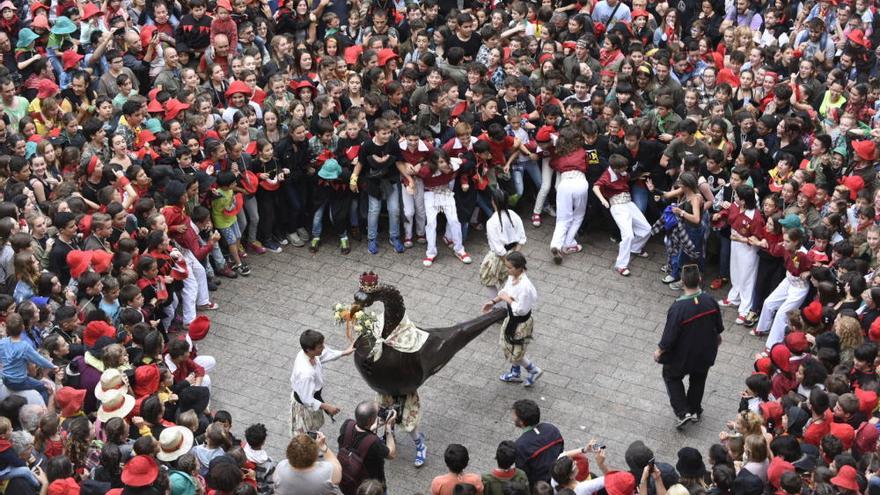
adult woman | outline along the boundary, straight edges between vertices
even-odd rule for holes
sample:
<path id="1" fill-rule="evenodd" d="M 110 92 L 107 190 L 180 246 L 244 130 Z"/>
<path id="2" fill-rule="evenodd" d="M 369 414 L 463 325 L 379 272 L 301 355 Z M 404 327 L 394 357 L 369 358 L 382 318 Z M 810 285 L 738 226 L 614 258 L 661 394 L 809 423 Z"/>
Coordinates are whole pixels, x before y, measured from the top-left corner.
<path id="1" fill-rule="evenodd" d="M 498 295 L 486 302 L 481 309 L 485 313 L 491 311 L 495 305 L 502 301 L 506 302 L 508 315 L 502 323 L 501 328 L 500 343 L 506 359 L 512 363 L 510 370 L 500 376 L 500 380 L 511 383 L 523 382 L 524 386 L 531 387 L 544 371 L 530 361 L 526 354 L 528 342 L 532 340 L 534 324 L 531 312 L 537 300 L 537 292 L 526 274 L 526 258 L 518 250 L 507 254 L 504 264 L 508 273 L 507 281 Z M 524 382 L 519 374 L 523 366 L 528 373 Z"/>
<path id="2" fill-rule="evenodd" d="M 208 66 L 208 80 L 203 85 L 211 96 L 212 105 L 216 108 L 225 108 L 227 105 L 225 93 L 229 86 L 223 67 L 217 63 L 213 63 Z"/>
<path id="3" fill-rule="evenodd" d="M 583 138 L 579 131 L 576 127 L 565 127 L 560 132 L 550 164 L 554 171 L 560 174 L 559 180 L 557 184 L 556 211 L 557 215 L 555 228 L 551 242 L 551 253 L 555 264 L 562 264 L 562 254 L 573 254 L 582 251 L 582 246 L 576 242 L 575 236 L 582 223 L 586 211 L 588 192 L 588 183 L 585 175 L 587 166 L 587 155 L 583 145 Z"/>
<path id="4" fill-rule="evenodd" d="M 94 429 L 92 424 L 86 416 L 78 416 L 65 423 L 65 427 L 67 434 L 64 447 L 64 455 L 69 459 L 73 466 L 75 471 L 75 476 L 79 479 L 86 479 L 91 471 L 98 465 L 99 455 L 99 448 L 93 443 L 94 437 Z"/>
<path id="5" fill-rule="evenodd" d="M 278 143 L 287 133 L 286 125 L 279 123 L 279 118 L 275 111 L 271 110 L 265 110 L 263 117 L 263 125 L 262 129 L 263 137 L 272 144 Z"/>
<path id="6" fill-rule="evenodd" d="M 109 164 L 115 164 L 120 165 L 124 171 L 134 163 L 134 161 L 129 154 L 129 150 L 124 136 L 120 134 L 114 134 L 110 139 L 110 145 L 112 154 L 109 160 Z"/>
<path id="7" fill-rule="evenodd" d="M 660 24 L 654 32 L 653 39 L 654 46 L 658 48 L 664 48 L 679 41 L 680 37 L 681 27 L 678 22 L 678 13 L 676 9 L 669 9 Z"/>
<path id="8" fill-rule="evenodd" d="M 512 215 L 508 207 L 508 194 L 499 188 L 494 188 L 492 192 L 491 201 L 494 213 L 486 222 L 486 232 L 489 249 L 480 266 L 480 282 L 488 288 L 491 297 L 496 297 L 500 288 L 506 284 L 508 274 L 504 261 L 506 256 L 513 251 L 519 251 L 526 242 L 526 235 L 521 218 L 515 211 Z"/>
<path id="9" fill-rule="evenodd" d="M 347 90 L 345 95 L 339 100 L 343 111 L 347 111 L 350 107 L 363 107 L 363 100 L 365 93 L 364 91 L 361 76 L 357 73 L 353 72 L 348 75 L 346 83 Z"/>
<path id="10" fill-rule="evenodd" d="M 768 444 L 763 434 L 753 434 L 745 437 L 744 460 L 747 459 L 742 468 L 748 471 L 759 478 L 766 483 L 767 479 L 767 470 L 769 465 L 768 454 Z"/>
<path id="11" fill-rule="evenodd" d="M 760 101 L 757 97 L 757 91 L 754 89 L 755 75 L 750 69 L 739 73 L 740 81 L 740 86 L 734 90 L 732 102 L 734 110 L 737 110 L 747 106 L 754 106 Z"/>
<path id="12" fill-rule="evenodd" d="M 699 258 L 693 259 L 682 251 L 675 253 L 671 253 L 671 271 L 662 281 L 670 285 L 673 290 L 677 290 L 681 287 L 680 280 L 681 267 L 690 262 L 695 262 L 701 266 L 703 262 L 703 249 L 705 234 L 705 228 L 702 217 L 704 198 L 700 191 L 697 176 L 692 172 L 683 172 L 679 178 L 679 188 L 680 198 L 678 203 L 671 210 L 678 220 L 684 223 L 685 230 Z"/>
<path id="13" fill-rule="evenodd" d="M 40 272 L 40 267 L 39 263 L 30 252 L 22 251 L 14 255 L 13 260 L 13 264 L 15 272 L 16 283 L 13 295 L 16 304 L 21 304 L 23 301 L 28 300 L 35 295 L 38 280 Z"/>
<path id="14" fill-rule="evenodd" d="M 316 492 L 327 489 L 334 490 L 334 486 L 342 480 L 342 468 L 335 454 L 326 444 L 326 438 L 322 432 L 317 431 L 314 440 L 310 435 L 302 433 L 293 437 L 286 448 L 286 459 L 279 462 L 275 469 L 274 478 L 276 495 L 294 495 L 307 492 Z M 319 451 L 323 456 L 323 460 L 318 460 Z"/>

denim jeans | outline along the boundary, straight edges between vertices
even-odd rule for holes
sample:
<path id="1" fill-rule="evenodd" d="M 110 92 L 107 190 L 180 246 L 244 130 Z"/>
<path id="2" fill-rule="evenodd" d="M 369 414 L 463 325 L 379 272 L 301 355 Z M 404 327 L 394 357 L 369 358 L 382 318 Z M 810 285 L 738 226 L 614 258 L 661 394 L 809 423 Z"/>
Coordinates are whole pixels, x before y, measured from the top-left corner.
<path id="1" fill-rule="evenodd" d="M 527 173 L 538 191 L 540 190 L 542 183 L 542 174 L 540 165 L 536 162 L 532 160 L 526 161 L 519 161 L 512 165 L 512 177 L 515 186 L 516 194 L 521 197 L 524 190 L 524 173 Z"/>
<path id="2" fill-rule="evenodd" d="M 487 190 L 478 192 L 477 197 L 477 205 L 483 212 L 487 217 L 491 217 L 494 213 L 491 203 L 489 190 Z"/>
<path id="3" fill-rule="evenodd" d="M 672 258 L 672 266 L 671 274 L 676 280 L 680 279 L 681 267 L 690 263 L 696 263 L 699 267 L 702 274 L 704 270 L 704 239 L 705 227 L 702 223 L 696 226 L 682 220 L 678 220 L 685 223 L 685 231 L 693 244 L 697 253 L 701 253 L 699 259 L 693 259 L 687 255 L 682 251 L 675 254 Z"/>
<path id="4" fill-rule="evenodd" d="M 378 184 L 380 188 L 376 196 L 369 194 L 368 219 L 367 236 L 368 240 L 376 240 L 378 232 L 378 224 L 383 202 L 387 205 L 389 221 L 389 237 L 393 239 L 399 238 L 400 232 L 400 181 L 380 180 Z"/>
<path id="5" fill-rule="evenodd" d="M 643 214 L 645 214 L 649 203 L 649 192 L 645 186 L 639 185 L 633 185 L 631 188 L 631 196 L 632 200 Z"/>
<path id="6" fill-rule="evenodd" d="M 14 391 L 20 391 L 33 390 L 38 392 L 42 397 L 45 403 L 48 404 L 49 395 L 46 386 L 40 381 L 30 377 L 25 377 L 22 382 L 14 382 L 4 377 L 3 382 L 7 389 Z"/>

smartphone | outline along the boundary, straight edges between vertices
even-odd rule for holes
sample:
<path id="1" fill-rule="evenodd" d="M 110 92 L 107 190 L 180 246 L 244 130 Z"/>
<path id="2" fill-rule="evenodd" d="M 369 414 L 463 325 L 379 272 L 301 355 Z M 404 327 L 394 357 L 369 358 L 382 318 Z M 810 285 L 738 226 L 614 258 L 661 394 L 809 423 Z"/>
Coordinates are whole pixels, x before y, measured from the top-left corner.
<path id="1" fill-rule="evenodd" d="M 648 463 L 648 472 L 652 475 L 655 470 L 655 460 L 653 457 Z"/>
<path id="2" fill-rule="evenodd" d="M 307 434 L 314 440 L 318 439 L 317 438 L 317 431 L 308 431 Z"/>

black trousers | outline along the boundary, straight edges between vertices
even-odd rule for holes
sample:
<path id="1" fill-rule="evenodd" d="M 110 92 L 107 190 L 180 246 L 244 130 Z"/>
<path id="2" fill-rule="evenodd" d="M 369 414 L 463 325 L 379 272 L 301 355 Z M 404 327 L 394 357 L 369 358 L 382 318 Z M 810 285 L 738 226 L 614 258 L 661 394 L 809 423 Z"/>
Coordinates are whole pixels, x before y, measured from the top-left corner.
<path id="1" fill-rule="evenodd" d="M 679 370 L 674 369 L 669 366 L 664 366 L 662 374 L 667 390 L 670 402 L 676 416 L 680 418 L 689 413 L 698 414 L 702 414 L 703 410 L 701 404 L 704 393 L 708 370 L 694 373 L 683 373 Z M 689 385 L 686 392 L 683 381 L 685 376 L 689 376 Z"/>
<path id="2" fill-rule="evenodd" d="M 776 258 L 760 254 L 756 272 L 757 274 L 754 288 L 753 305 L 752 311 L 757 314 L 760 315 L 765 300 L 785 277 L 785 266 L 782 258 Z"/>

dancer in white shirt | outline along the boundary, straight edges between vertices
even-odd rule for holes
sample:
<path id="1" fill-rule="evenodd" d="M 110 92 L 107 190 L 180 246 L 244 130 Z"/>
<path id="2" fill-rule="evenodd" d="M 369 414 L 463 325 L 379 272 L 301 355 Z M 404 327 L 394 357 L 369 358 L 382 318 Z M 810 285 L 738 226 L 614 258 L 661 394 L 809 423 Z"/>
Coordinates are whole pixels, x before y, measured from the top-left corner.
<path id="1" fill-rule="evenodd" d="M 480 282 L 488 288 L 490 297 L 496 297 L 500 288 L 506 284 L 508 273 L 504 263 L 506 255 L 513 251 L 519 251 L 527 241 L 527 239 L 522 220 L 516 212 L 512 212 L 507 208 L 508 202 L 508 194 L 499 188 L 494 188 L 492 192 L 492 205 L 495 212 L 488 220 L 486 224 L 486 233 L 490 251 L 485 255 L 480 267 Z"/>
<path id="2" fill-rule="evenodd" d="M 308 329 L 300 335 L 300 344 L 302 349 L 296 356 L 290 380 L 292 389 L 291 398 L 291 430 L 293 434 L 315 431 L 321 428 L 324 423 L 324 412 L 332 417 L 339 413 L 340 408 L 327 402 L 322 398 L 323 378 L 323 364 L 354 353 L 354 345 L 343 351 L 337 351 L 325 346 L 324 337 L 320 332 Z"/>

